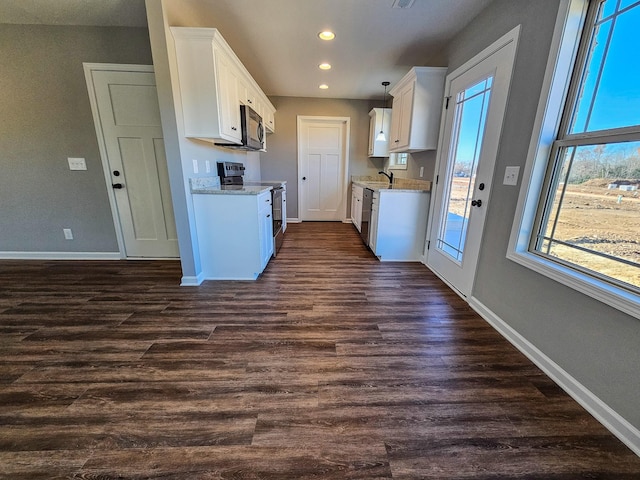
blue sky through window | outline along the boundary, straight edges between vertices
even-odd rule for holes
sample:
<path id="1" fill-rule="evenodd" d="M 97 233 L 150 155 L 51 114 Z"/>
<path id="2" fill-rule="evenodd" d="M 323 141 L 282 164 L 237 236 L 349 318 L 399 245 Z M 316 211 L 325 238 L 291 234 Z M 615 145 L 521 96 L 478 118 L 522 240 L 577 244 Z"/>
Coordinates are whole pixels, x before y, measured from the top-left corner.
<path id="1" fill-rule="evenodd" d="M 607 129 L 625 127 L 640 124 L 640 36 L 638 32 L 640 28 L 640 2 L 626 0 L 607 0 L 603 5 L 598 21 L 599 23 L 585 73 L 584 84 L 578 103 L 571 133 L 590 132 Z M 623 10 L 631 6 L 629 10 Z"/>

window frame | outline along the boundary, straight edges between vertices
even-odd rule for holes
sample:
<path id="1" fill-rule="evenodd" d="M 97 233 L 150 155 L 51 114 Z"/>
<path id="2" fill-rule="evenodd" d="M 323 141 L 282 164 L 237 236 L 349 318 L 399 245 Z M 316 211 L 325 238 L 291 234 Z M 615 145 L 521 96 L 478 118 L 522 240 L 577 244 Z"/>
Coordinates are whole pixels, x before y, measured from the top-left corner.
<path id="1" fill-rule="evenodd" d="M 554 154 L 567 136 L 559 137 L 564 108 L 575 93 L 570 90 L 574 67 L 581 60 L 578 55 L 582 34 L 587 17 L 590 0 L 561 0 L 533 131 L 523 175 L 519 198 L 506 257 L 511 260 L 637 318 L 640 318 L 640 295 L 629 290 L 566 266 L 559 262 L 530 251 L 535 242 L 535 237 L 547 196 L 542 194 L 548 190 L 547 170 L 549 163 L 554 161 Z M 637 131 L 632 128 L 598 132 L 599 136 L 613 135 L 616 139 L 625 139 Z M 593 134 L 572 134 L 572 144 L 576 142 L 593 143 Z"/>
<path id="2" fill-rule="evenodd" d="M 388 169 L 393 170 L 406 170 L 408 165 L 408 160 L 409 154 L 404 152 L 398 153 L 391 152 L 389 155 L 389 164 Z M 397 161 L 403 159 L 404 163 Z"/>

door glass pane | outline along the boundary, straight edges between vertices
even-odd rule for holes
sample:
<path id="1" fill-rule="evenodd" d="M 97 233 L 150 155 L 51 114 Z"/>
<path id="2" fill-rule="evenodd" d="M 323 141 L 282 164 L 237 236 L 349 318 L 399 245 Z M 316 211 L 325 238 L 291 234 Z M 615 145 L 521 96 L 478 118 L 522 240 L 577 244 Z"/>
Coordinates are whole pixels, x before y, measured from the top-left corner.
<path id="1" fill-rule="evenodd" d="M 467 88 L 456 95 L 452 141 L 448 163 L 447 178 L 445 184 L 445 213 L 440 222 L 439 231 L 436 247 L 459 263 L 462 260 L 466 241 L 468 224 L 470 217 L 472 196 L 474 189 L 475 178 L 482 145 L 493 77 L 489 77 Z"/>
<path id="2" fill-rule="evenodd" d="M 640 124 L 640 62 L 631 59 L 632 52 L 640 51 L 640 36 L 636 33 L 640 22 L 640 1 L 631 8 L 624 11 L 618 4 L 618 0 L 607 0 L 604 4 L 596 23 L 591 41 L 587 60 L 582 75 L 580 88 L 571 129 L 572 134 L 633 126 Z"/>

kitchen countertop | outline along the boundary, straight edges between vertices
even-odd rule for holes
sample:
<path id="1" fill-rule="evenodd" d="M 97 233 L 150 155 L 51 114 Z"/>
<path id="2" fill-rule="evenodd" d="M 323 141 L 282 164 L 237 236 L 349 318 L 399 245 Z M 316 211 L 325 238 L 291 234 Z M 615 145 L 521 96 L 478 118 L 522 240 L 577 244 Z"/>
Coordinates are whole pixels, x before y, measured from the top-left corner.
<path id="1" fill-rule="evenodd" d="M 268 186 L 275 187 L 286 186 L 287 181 L 283 180 L 273 180 L 269 181 L 259 181 L 261 182 L 253 181 L 245 181 L 244 184 L 250 186 Z"/>
<path id="2" fill-rule="evenodd" d="M 254 185 L 220 185 L 219 177 L 205 177 L 191 178 L 190 180 L 191 194 L 214 194 L 237 195 L 258 195 L 262 193 L 273 189 L 273 185 L 258 184 Z"/>
<path id="3" fill-rule="evenodd" d="M 354 180 L 353 179 L 353 183 L 362 187 L 376 191 L 408 192 L 430 192 L 430 187 L 424 186 L 412 186 L 397 184 L 389 184 L 389 182 L 366 181 Z"/>
<path id="4" fill-rule="evenodd" d="M 401 192 L 430 192 L 431 188 L 432 182 L 427 180 L 411 179 L 402 178 L 398 177 L 394 178 L 393 184 L 390 183 L 386 176 L 378 174 L 379 175 L 363 176 L 352 176 L 351 179 L 354 184 L 376 191 Z"/>
<path id="5" fill-rule="evenodd" d="M 191 188 L 191 194 L 220 194 L 243 195 L 258 195 L 264 192 L 272 190 L 273 186 L 259 186 L 237 185 L 223 185 L 219 187 L 207 187 Z"/>

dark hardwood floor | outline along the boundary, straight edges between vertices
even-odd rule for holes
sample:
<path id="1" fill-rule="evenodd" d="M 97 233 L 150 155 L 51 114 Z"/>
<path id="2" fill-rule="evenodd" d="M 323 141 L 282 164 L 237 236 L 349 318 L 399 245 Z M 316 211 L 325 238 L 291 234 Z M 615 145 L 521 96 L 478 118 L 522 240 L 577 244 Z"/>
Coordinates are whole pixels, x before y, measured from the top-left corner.
<path id="1" fill-rule="evenodd" d="M 281 252 L 256 282 L 207 282 L 199 287 L 181 287 L 179 262 L 163 261 L 82 262 L 60 261 L 0 261 L 0 479 L 453 479 L 640 479 L 640 460 L 420 264 L 380 263 L 366 250 L 352 226 L 344 224 L 306 223 L 289 225 Z"/>

